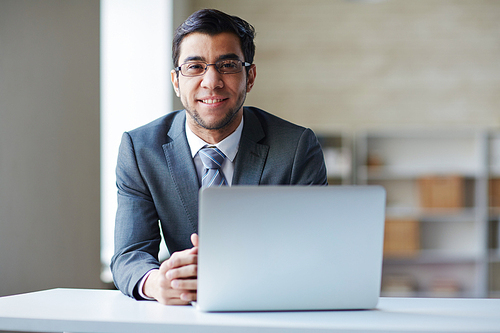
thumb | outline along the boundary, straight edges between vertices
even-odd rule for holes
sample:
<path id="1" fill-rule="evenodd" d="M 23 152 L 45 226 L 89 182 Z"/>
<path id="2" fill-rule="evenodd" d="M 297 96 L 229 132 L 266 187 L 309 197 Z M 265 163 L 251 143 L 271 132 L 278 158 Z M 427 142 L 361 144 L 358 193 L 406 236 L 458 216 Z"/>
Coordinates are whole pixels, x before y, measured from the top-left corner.
<path id="1" fill-rule="evenodd" d="M 159 268 L 159 272 L 164 275 L 169 269 L 169 261 L 168 259 L 166 260 L 161 264 Z"/>
<path id="2" fill-rule="evenodd" d="M 195 233 L 194 232 L 191 236 L 191 241 L 194 247 L 198 247 L 199 243 L 199 238 L 197 234 Z"/>

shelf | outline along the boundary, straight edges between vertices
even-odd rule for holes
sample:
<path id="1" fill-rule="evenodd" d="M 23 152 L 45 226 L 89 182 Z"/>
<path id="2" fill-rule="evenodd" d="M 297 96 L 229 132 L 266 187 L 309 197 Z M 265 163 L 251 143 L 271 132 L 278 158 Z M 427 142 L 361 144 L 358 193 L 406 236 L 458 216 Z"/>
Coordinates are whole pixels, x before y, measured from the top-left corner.
<path id="1" fill-rule="evenodd" d="M 376 167 L 358 166 L 358 176 L 362 179 L 377 181 L 378 180 L 416 179 L 431 175 L 458 175 L 467 178 L 477 178 L 485 175 L 485 173 L 480 170 L 470 168 L 430 167 L 408 166 L 378 166 Z"/>
<path id="2" fill-rule="evenodd" d="M 382 291 L 381 294 L 382 297 L 405 297 L 428 298 L 472 298 L 477 297 L 473 293 L 460 291 L 455 292 L 451 292 L 421 291 L 396 291 L 392 292 L 388 291 Z M 500 292 L 498 292 L 496 298 L 500 297 Z"/>
<path id="3" fill-rule="evenodd" d="M 422 249 L 413 257 L 400 258 L 394 257 L 384 257 L 384 265 L 409 265 L 407 264 L 416 265 L 441 264 L 473 264 L 483 260 L 484 257 L 477 253 L 457 253 L 444 250 Z"/>
<path id="4" fill-rule="evenodd" d="M 387 206 L 386 213 L 387 218 L 402 218 L 407 217 L 416 219 L 422 222 L 468 222 L 473 221 L 476 217 L 476 208 L 469 208 L 451 209 L 411 207 L 399 206 Z"/>
<path id="5" fill-rule="evenodd" d="M 421 130 L 402 132 L 371 132 L 361 135 L 360 146 L 358 150 L 358 175 L 370 179 L 407 178 L 413 178 L 425 175 L 455 174 L 470 177 L 475 177 L 486 173 L 486 168 L 483 160 L 482 141 L 482 134 L 470 131 L 430 131 Z"/>

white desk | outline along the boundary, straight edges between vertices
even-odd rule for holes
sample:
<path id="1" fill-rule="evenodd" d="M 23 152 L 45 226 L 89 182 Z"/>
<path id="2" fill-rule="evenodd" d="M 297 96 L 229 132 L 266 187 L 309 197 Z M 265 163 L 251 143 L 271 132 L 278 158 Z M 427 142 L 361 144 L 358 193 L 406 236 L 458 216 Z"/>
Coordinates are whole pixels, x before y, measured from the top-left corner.
<path id="1" fill-rule="evenodd" d="M 357 311 L 264 312 L 244 313 L 202 313 L 190 306 L 164 306 L 154 302 L 133 300 L 116 291 L 72 289 L 54 289 L 45 291 L 0 298 L 0 330 L 63 332 L 211 332 L 223 333 L 228 332 L 406 332 L 500 332 L 500 299 L 449 299 L 381 298 L 377 310 Z"/>

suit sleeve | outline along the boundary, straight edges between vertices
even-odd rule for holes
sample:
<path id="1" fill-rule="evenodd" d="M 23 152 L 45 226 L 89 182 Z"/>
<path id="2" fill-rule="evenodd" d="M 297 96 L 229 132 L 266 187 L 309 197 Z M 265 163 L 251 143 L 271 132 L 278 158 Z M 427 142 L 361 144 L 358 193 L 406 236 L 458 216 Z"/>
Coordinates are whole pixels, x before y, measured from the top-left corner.
<path id="1" fill-rule="evenodd" d="M 141 279 L 149 270 L 159 267 L 158 254 L 161 239 L 157 213 L 150 193 L 141 173 L 140 167 L 130 134 L 124 133 L 119 150 L 116 172 L 116 183 L 118 191 L 118 205 L 115 224 L 115 234 L 114 238 L 115 252 L 111 261 L 111 268 L 115 285 L 125 294 L 140 300 L 137 287 Z"/>
<path id="2" fill-rule="evenodd" d="M 291 179 L 291 184 L 304 185 L 327 185 L 327 179 L 326 168 L 322 149 L 313 131 L 309 129 L 305 129 L 299 140 L 293 163 Z"/>

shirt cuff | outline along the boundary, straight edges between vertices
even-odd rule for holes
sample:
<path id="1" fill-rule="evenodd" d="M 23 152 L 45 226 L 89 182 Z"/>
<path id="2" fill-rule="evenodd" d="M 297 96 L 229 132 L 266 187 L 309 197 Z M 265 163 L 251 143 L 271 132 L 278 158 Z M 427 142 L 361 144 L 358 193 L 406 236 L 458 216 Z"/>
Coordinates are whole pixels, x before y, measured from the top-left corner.
<path id="1" fill-rule="evenodd" d="M 146 300 L 155 300 L 154 298 L 146 296 L 143 291 L 143 288 L 146 280 L 152 272 L 154 270 L 158 270 L 156 269 L 152 269 L 146 273 L 142 278 L 138 286 L 138 293 L 140 297 Z"/>

